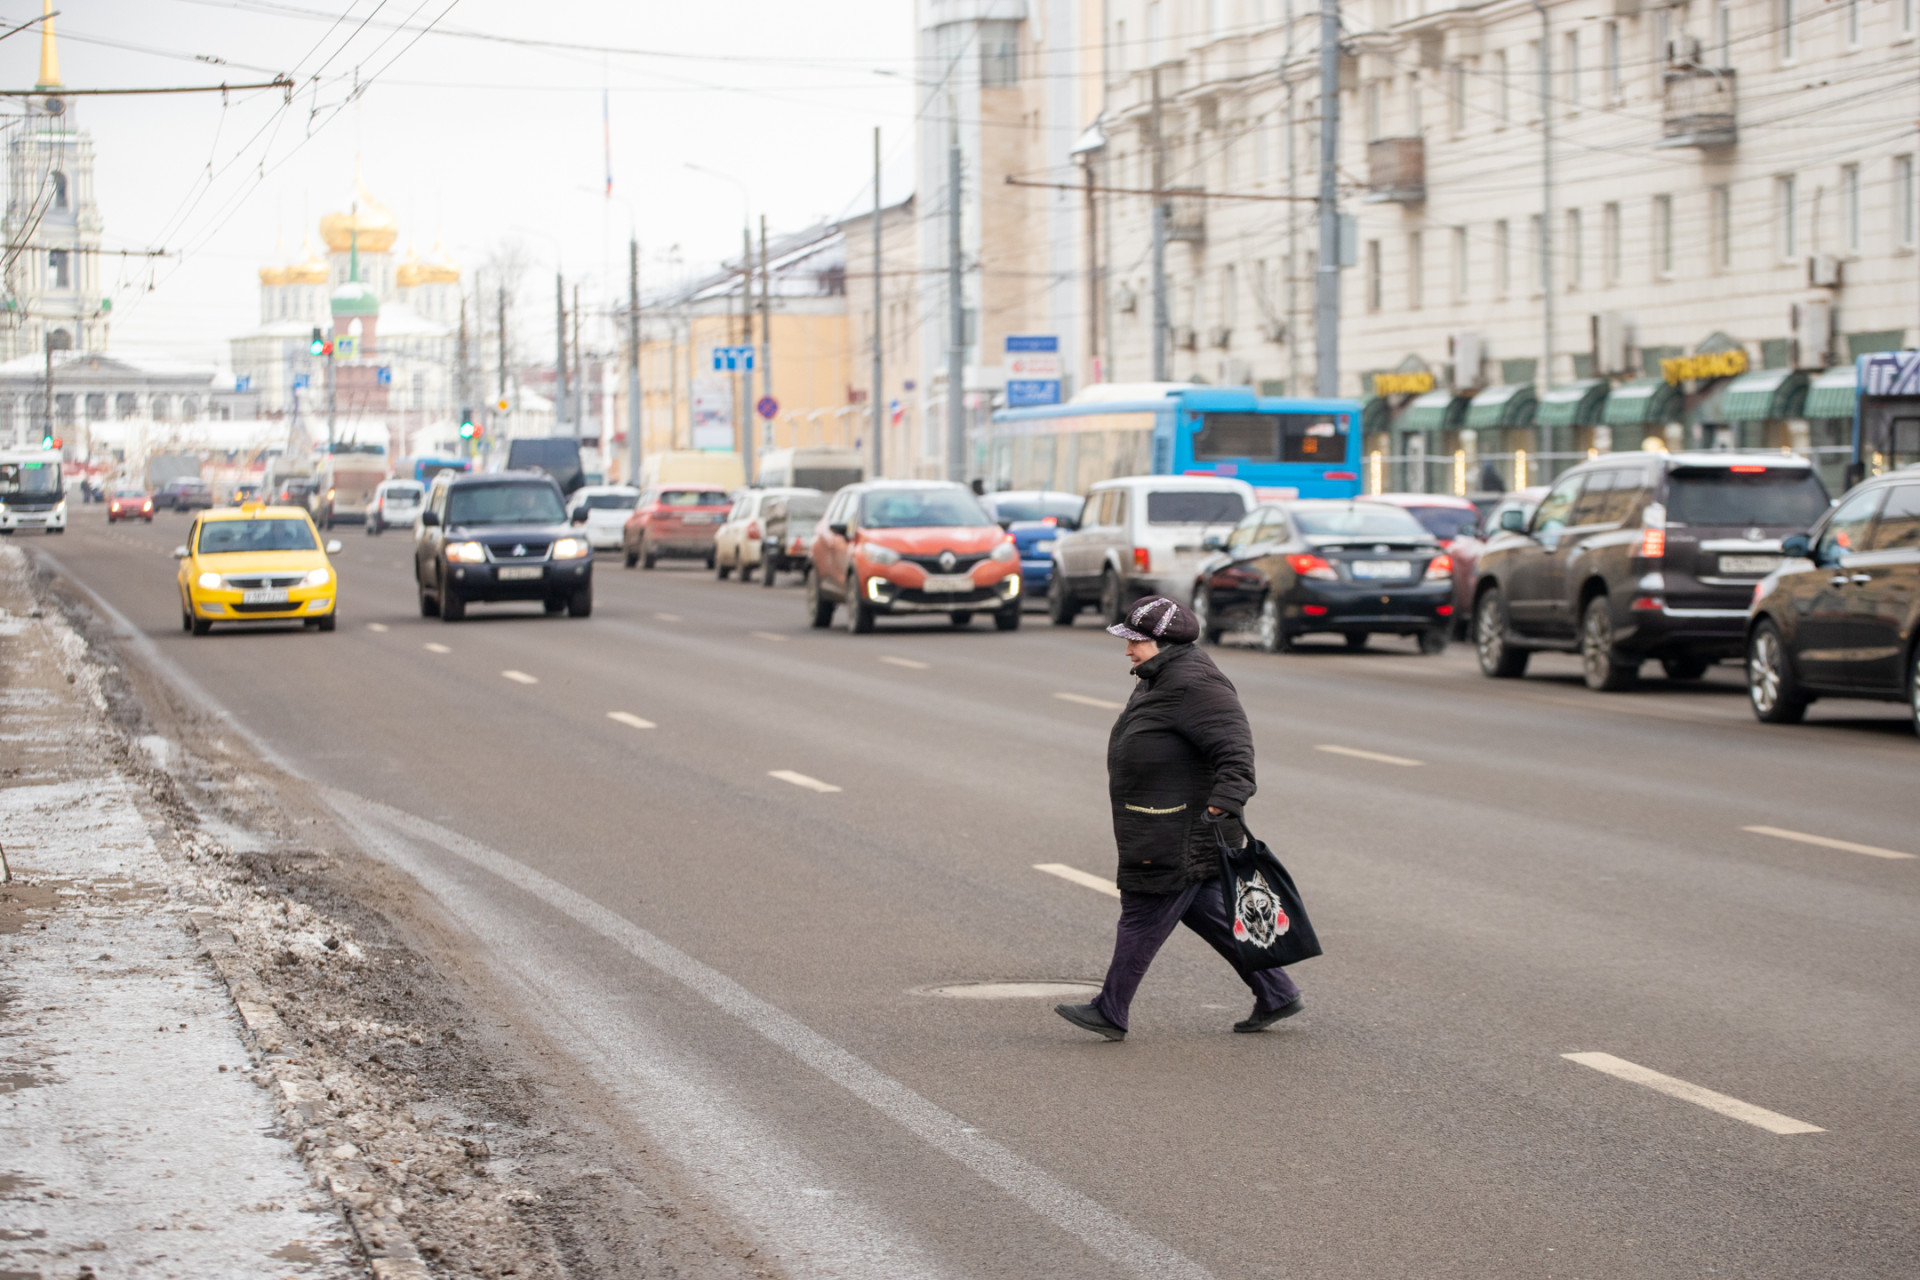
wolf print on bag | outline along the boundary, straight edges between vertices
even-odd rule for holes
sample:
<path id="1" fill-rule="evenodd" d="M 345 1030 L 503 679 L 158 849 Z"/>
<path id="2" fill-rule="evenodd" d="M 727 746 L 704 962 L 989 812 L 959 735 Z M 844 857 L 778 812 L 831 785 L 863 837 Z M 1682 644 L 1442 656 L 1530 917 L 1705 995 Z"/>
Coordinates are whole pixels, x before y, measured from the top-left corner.
<path id="1" fill-rule="evenodd" d="M 1261 948 L 1268 947 L 1279 937 L 1287 933 L 1290 921 L 1274 892 L 1260 871 L 1256 869 L 1246 878 L 1234 877 L 1234 934 L 1237 940 L 1248 941 Z"/>

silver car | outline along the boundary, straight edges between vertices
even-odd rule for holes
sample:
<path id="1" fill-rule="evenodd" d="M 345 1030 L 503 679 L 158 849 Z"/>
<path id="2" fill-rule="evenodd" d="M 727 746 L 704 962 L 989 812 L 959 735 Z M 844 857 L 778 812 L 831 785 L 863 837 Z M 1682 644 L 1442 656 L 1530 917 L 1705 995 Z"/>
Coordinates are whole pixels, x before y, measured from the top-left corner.
<path id="1" fill-rule="evenodd" d="M 368 505 L 364 528 L 369 536 L 379 535 L 387 527 L 410 527 L 419 515 L 424 499 L 424 486 L 414 480 L 387 480 L 380 485 Z"/>

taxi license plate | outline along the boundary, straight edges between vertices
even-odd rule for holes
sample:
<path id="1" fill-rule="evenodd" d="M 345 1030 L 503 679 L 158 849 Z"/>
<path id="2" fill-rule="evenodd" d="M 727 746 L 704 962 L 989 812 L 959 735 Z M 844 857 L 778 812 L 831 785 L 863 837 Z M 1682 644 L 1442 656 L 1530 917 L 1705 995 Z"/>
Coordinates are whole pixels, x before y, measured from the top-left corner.
<path id="1" fill-rule="evenodd" d="M 497 571 L 498 579 L 502 581 L 509 581 L 532 580 L 541 578 L 544 573 L 544 566 L 504 566 Z"/>
<path id="2" fill-rule="evenodd" d="M 1780 557 L 1770 555 L 1755 555 L 1739 556 L 1720 556 L 1719 561 L 1720 572 L 1724 574 L 1759 575 L 1770 573 L 1780 565 Z"/>
<path id="3" fill-rule="evenodd" d="M 950 574 L 946 575 L 928 574 L 923 589 L 928 592 L 947 593 L 957 593 L 970 592 L 975 589 L 975 584 L 969 574 Z"/>
<path id="4" fill-rule="evenodd" d="M 242 604 L 283 604 L 289 602 L 289 592 L 284 589 L 259 589 L 242 591 Z"/>
<path id="5" fill-rule="evenodd" d="M 1352 576 L 1357 579 L 1403 579 L 1411 576 L 1412 570 L 1411 561 L 1355 561 L 1350 564 Z"/>

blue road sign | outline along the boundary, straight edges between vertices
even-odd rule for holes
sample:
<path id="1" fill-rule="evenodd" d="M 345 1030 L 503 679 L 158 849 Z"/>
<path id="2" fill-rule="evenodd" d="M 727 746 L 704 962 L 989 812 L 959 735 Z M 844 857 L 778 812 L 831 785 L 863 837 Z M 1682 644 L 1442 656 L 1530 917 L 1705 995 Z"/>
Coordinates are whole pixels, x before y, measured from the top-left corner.
<path id="1" fill-rule="evenodd" d="M 377 380 L 379 385 L 390 385 L 392 381 L 392 372 L 391 367 L 385 366 L 377 368 Z"/>
<path id="2" fill-rule="evenodd" d="M 738 346 L 717 346 L 712 349 L 712 369 L 717 372 L 753 371 L 755 347 L 748 345 Z"/>
<path id="3" fill-rule="evenodd" d="M 293 379 L 292 385 L 295 390 L 302 390 L 307 389 L 311 386 L 310 376 L 306 374 L 296 374 Z"/>
<path id="4" fill-rule="evenodd" d="M 251 389 L 251 384 L 252 380 L 251 376 L 238 376 L 235 381 L 235 391 L 238 393 L 249 392 Z"/>
<path id="5" fill-rule="evenodd" d="M 1009 335 L 1005 338 L 1006 402 L 1011 407 L 1050 405 L 1060 403 L 1062 370 L 1058 337 L 1053 335 Z"/>

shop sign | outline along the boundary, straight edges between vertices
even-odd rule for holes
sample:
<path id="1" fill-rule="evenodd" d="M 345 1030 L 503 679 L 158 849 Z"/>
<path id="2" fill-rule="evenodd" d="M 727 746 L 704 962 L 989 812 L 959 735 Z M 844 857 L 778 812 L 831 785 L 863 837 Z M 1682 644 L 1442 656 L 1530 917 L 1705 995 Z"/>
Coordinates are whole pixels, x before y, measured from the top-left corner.
<path id="1" fill-rule="evenodd" d="M 1920 394 L 1920 351 L 1874 353 L 1865 358 L 1860 381 L 1860 393 L 1873 396 L 1892 395 L 1912 396 Z"/>
<path id="2" fill-rule="evenodd" d="M 1432 372 L 1421 371 L 1400 373 L 1376 373 L 1373 378 L 1373 393 L 1381 396 L 1402 395 L 1418 395 L 1432 391 L 1437 383 Z"/>
<path id="3" fill-rule="evenodd" d="M 1663 378 L 1667 383 L 1677 385 L 1684 381 L 1734 377 L 1747 372 L 1749 365 L 1745 349 L 1736 348 L 1730 350 L 1664 359 L 1661 364 Z"/>

